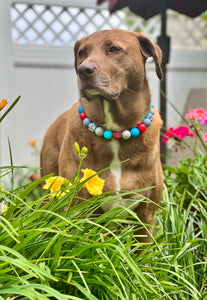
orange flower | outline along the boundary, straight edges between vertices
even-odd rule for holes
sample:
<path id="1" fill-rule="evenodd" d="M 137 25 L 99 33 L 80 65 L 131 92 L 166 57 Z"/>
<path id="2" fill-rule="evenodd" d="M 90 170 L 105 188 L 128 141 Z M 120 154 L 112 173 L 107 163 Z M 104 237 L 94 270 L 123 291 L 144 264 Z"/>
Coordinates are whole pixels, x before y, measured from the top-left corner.
<path id="1" fill-rule="evenodd" d="M 8 101 L 6 99 L 2 99 L 2 101 L 0 103 L 0 111 L 7 105 Z"/>
<path id="2" fill-rule="evenodd" d="M 30 140 L 28 144 L 33 147 L 35 147 L 37 142 L 37 139 L 33 139 L 31 140 Z"/>
<path id="3" fill-rule="evenodd" d="M 97 173 L 89 169 L 84 169 L 80 170 L 84 173 L 84 177 L 79 181 L 82 182 L 87 179 L 89 180 L 82 186 L 86 188 L 87 188 L 88 192 L 92 195 L 94 196 L 102 194 L 102 190 L 104 186 L 104 180 L 98 177 L 98 175 L 95 175 Z M 94 174 L 95 176 L 91 178 L 89 177 L 93 176 Z M 91 179 L 88 179 L 89 178 Z"/>

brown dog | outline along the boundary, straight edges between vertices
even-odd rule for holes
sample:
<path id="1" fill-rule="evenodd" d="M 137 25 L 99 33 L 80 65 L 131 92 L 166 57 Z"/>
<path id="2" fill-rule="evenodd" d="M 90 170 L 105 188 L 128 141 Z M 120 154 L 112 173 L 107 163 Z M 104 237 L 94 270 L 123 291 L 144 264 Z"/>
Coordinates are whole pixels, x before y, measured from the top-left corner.
<path id="1" fill-rule="evenodd" d="M 71 179 L 78 170 L 79 158 L 73 146 L 76 141 L 81 147 L 86 146 L 89 152 L 83 163 L 83 168 L 89 168 L 95 171 L 99 171 L 113 164 L 129 159 L 129 160 L 102 173 L 101 177 L 105 179 L 104 191 L 132 190 L 150 187 L 156 187 L 141 193 L 152 201 L 143 201 L 133 209 L 144 224 L 149 224 L 148 229 L 151 233 L 157 203 L 161 201 L 163 186 L 163 178 L 159 147 L 159 133 L 162 122 L 158 113 L 155 108 L 153 120 L 143 133 L 141 127 L 139 136 L 133 137 L 137 129 L 129 140 L 129 129 L 137 127 L 137 124 L 142 124 L 148 112 L 151 112 L 151 98 L 145 71 L 145 62 L 148 57 L 153 57 L 155 63 L 157 76 L 162 79 L 161 62 L 161 49 L 140 33 L 134 33 L 122 30 L 106 30 L 97 32 L 78 41 L 75 46 L 75 65 L 80 93 L 80 100 L 71 109 L 60 116 L 51 126 L 46 134 L 41 155 L 41 168 L 42 176 L 52 172 L 58 175 Z M 80 118 L 78 108 L 80 104 L 89 119 L 104 130 L 105 138 L 89 131 Z M 140 240 L 146 242 L 150 240 L 150 234 L 144 229 L 138 232 L 144 235 Z M 112 205 L 106 205 L 101 209 L 106 210 L 111 209 Z M 121 198 L 115 205 L 125 205 Z M 112 132 L 116 132 L 114 138 L 110 139 Z"/>

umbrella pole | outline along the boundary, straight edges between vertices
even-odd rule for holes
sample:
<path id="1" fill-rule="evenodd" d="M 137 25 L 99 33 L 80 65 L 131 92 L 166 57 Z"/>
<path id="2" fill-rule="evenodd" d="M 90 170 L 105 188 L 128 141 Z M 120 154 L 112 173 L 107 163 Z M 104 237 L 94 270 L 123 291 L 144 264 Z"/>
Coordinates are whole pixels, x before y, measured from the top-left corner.
<path id="1" fill-rule="evenodd" d="M 158 38 L 158 44 L 162 50 L 163 55 L 162 59 L 162 63 L 163 79 L 160 83 L 160 112 L 163 122 L 163 127 L 166 128 L 167 124 L 167 119 L 166 114 L 167 116 L 166 105 L 166 97 L 165 99 L 166 91 L 166 66 L 169 61 L 170 45 L 170 37 L 167 36 L 166 31 L 166 18 L 167 4 L 168 0 L 162 0 L 161 3 L 161 34 Z M 161 159 L 162 163 L 166 163 L 166 144 L 161 141 Z"/>
<path id="2" fill-rule="evenodd" d="M 163 124 L 164 130 L 165 132 L 166 124 L 166 116 L 167 112 L 166 107 L 166 101 L 165 97 L 166 93 L 166 64 L 162 64 L 163 79 L 160 83 L 160 111 L 161 117 L 163 121 Z M 162 139 L 163 136 L 161 134 L 160 139 L 160 145 L 161 157 L 161 161 L 164 165 L 166 162 L 166 143 L 163 142 Z M 162 90 L 162 94 L 161 92 Z"/>

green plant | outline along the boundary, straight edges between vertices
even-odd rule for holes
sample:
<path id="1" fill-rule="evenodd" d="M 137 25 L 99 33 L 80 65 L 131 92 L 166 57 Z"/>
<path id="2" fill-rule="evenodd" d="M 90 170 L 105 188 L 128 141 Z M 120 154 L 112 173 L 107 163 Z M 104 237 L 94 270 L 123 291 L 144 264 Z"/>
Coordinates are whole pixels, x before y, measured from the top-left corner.
<path id="1" fill-rule="evenodd" d="M 175 200 L 179 203 L 182 198 L 184 202 L 184 206 L 188 206 L 193 197 L 196 197 L 202 200 L 206 200 L 207 190 L 206 175 L 207 177 L 207 156 L 195 156 L 192 158 L 187 158 L 179 161 L 179 165 L 174 167 L 166 165 L 165 168 L 165 179 L 166 185 L 169 191 L 173 193 Z"/>
<path id="2" fill-rule="evenodd" d="M 207 252 L 206 242 L 207 218 L 205 210 L 206 204 L 195 195 L 191 200 L 190 207 L 194 207 L 196 211 L 182 209 L 184 201 L 178 204 L 174 195 L 176 189 L 165 188 L 163 202 L 156 216 L 155 236 L 150 244 L 145 245 L 146 249 L 137 256 L 134 251 L 142 246 L 134 238 L 134 231 L 137 226 L 143 226 L 130 208 L 118 207 L 101 215 L 96 215 L 96 209 L 108 201 L 116 201 L 122 196 L 129 197 L 129 192 L 113 196 L 109 193 L 92 197 L 73 207 L 69 207 L 72 198 L 85 182 L 77 183 L 64 196 L 58 199 L 48 191 L 40 197 L 31 201 L 30 194 L 41 183 L 52 176 L 51 174 L 34 182 L 26 184 L 8 192 L 1 190 L 0 197 L 9 203 L 9 209 L 0 216 L 1 221 L 0 246 L 0 297 L 6 297 L 1 299 L 8 299 L 15 297 L 22 299 L 96 299 L 100 300 L 123 299 L 176 299 L 205 299 L 207 286 L 206 269 L 206 259 Z M 136 202 L 147 200 L 139 197 L 140 191 L 133 191 L 137 196 Z M 49 195 L 53 196 L 48 202 Z M 65 210 L 67 206 L 67 215 Z"/>
<path id="3" fill-rule="evenodd" d="M 15 188 L 16 175 L 14 171 L 23 168 L 14 166 L 11 158 L 12 167 L 0 167 L 0 178 L 4 177 L 10 171 L 12 175 L 13 183 L 10 190 L 6 191 L 0 186 L 0 201 L 6 201 L 8 207 L 0 212 L 0 299 L 18 299 L 45 300 L 49 299 L 94 300 L 158 300 L 162 299 L 177 300 L 207 300 L 207 227 L 206 156 L 201 156 L 185 162 L 177 168 L 166 167 L 165 176 L 165 185 L 162 205 L 158 209 L 155 222 L 154 235 L 151 243 L 143 245 L 137 242 L 134 232 L 137 226 L 145 227 L 130 208 L 119 206 L 98 216 L 96 210 L 106 203 L 119 200 L 122 196 L 127 202 L 132 193 L 137 196 L 132 205 L 148 200 L 140 196 L 141 191 L 126 191 L 117 195 L 113 192 L 95 196 L 83 201 L 75 206 L 70 206 L 77 193 L 94 175 L 81 182 L 75 176 L 71 186 L 68 181 L 63 180 L 59 190 L 54 190 L 50 193 L 51 186 L 42 194 L 36 193 L 39 185 L 54 175 L 50 174 L 36 181 L 23 184 Z M 81 161 L 86 153 L 76 145 L 76 149 L 79 154 Z M 144 250 L 138 255 L 134 252 L 144 246 Z M 81 163 L 77 174 L 81 172 Z"/>
<path id="4" fill-rule="evenodd" d="M 168 274 L 168 280 L 172 279 L 172 284 L 171 297 L 168 299 L 207 299 L 207 237 L 207 195 L 203 201 L 198 197 L 199 191 L 194 196 L 186 190 L 182 193 L 178 194 L 173 182 L 168 187 L 165 185 L 162 205 L 163 209 L 158 211 L 156 223 L 159 224 L 156 233 L 161 236 L 157 239 L 157 243 L 160 238 L 160 246 L 167 262 L 164 273 Z M 192 286 L 192 295 L 189 295 L 187 285 Z M 189 200 L 188 206 L 184 206 L 186 197 L 187 196 Z M 182 281 L 186 283 L 181 288 L 181 284 Z M 177 294 L 179 290 L 179 295 L 172 296 L 173 293 Z M 177 283 L 177 288 L 175 288 L 175 283 Z"/>
<path id="5" fill-rule="evenodd" d="M 111 299 L 111 294 L 116 299 L 130 299 L 130 294 L 137 294 L 136 280 L 143 276 L 128 250 L 132 243 L 133 227 L 123 227 L 123 223 L 130 224 L 130 220 L 124 220 L 122 214 L 124 209 L 120 207 L 98 217 L 91 214 L 102 204 L 103 199 L 96 196 L 70 209 L 67 219 L 65 215 L 65 209 L 70 201 L 70 197 L 74 194 L 73 189 L 60 200 L 53 198 L 42 207 L 42 203 L 48 198 L 47 194 L 33 202 L 28 203 L 27 198 L 31 191 L 44 180 L 51 176 L 51 175 L 10 192 L 1 192 L 0 197 L 6 199 L 9 203 L 9 209 L 1 218 L 2 231 L 0 237 L 0 250 L 1 254 L 0 273 L 0 295 L 21 295 L 29 299 L 48 299 L 52 297 L 59 299 Z M 104 202 L 116 200 L 117 196 L 105 195 Z"/>

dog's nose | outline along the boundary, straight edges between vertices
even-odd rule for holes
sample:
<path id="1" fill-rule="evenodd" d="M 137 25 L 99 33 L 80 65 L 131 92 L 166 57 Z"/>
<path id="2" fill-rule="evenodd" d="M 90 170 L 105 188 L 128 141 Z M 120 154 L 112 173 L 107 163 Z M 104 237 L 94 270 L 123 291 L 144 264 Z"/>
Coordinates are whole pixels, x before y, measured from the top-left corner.
<path id="1" fill-rule="evenodd" d="M 96 66 L 94 64 L 90 63 L 82 63 L 79 67 L 78 72 L 81 79 L 86 79 L 93 76 L 95 74 L 96 70 Z"/>

